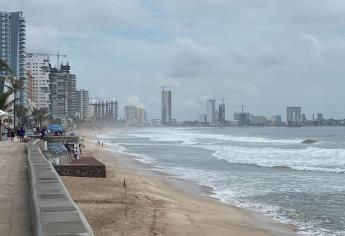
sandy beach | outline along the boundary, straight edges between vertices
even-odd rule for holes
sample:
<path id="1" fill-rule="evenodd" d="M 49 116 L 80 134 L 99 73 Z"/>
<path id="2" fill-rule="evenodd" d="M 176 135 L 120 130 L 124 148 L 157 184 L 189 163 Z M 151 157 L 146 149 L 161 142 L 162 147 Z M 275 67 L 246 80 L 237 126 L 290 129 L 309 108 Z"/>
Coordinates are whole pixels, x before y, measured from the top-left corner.
<path id="1" fill-rule="evenodd" d="M 165 235 L 169 236 L 182 235 L 196 236 L 203 235 L 251 235 L 296 235 L 296 230 L 294 226 L 281 224 L 268 217 L 246 210 L 222 203 L 214 199 L 199 194 L 203 189 L 190 183 L 179 181 L 175 184 L 167 179 L 162 175 L 150 173 L 133 161 L 122 155 L 113 153 L 92 142 L 95 132 L 83 131 L 80 136 L 84 136 L 86 148 L 82 155 L 87 156 L 93 156 L 106 164 L 107 178 L 93 178 L 61 177 L 64 183 L 68 189 L 73 199 L 79 206 L 90 224 L 96 235 L 134 235 L 138 236 L 153 235 Z M 126 181 L 127 193 L 125 199 L 124 180 Z"/>

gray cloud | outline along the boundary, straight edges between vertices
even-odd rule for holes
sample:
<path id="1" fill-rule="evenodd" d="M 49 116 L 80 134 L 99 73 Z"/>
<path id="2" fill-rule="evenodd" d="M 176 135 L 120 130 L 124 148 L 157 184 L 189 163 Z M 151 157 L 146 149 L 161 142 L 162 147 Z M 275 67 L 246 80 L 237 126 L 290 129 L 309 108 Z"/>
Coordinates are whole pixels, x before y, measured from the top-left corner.
<path id="1" fill-rule="evenodd" d="M 54 52 L 58 50 L 67 54 L 73 71 L 78 75 L 78 86 L 91 90 L 93 96 L 113 97 L 119 99 L 121 106 L 127 104 L 139 104 L 147 108 L 150 118 L 158 118 L 160 113 L 160 86 L 164 85 L 173 90 L 173 116 L 182 119 L 195 119 L 198 113 L 205 112 L 205 99 L 225 97 L 230 99 L 228 109 L 232 112 L 239 109 L 232 106 L 246 104 L 251 112 L 269 116 L 276 113 L 285 114 L 286 105 L 302 105 L 307 114 L 324 112 L 326 116 L 345 117 L 344 105 L 339 102 L 345 99 L 344 61 L 345 57 L 345 38 L 343 32 L 345 17 L 345 2 L 341 0 L 295 0 L 287 1 L 265 0 L 187 0 L 104 0 L 100 1 L 82 0 L 67 1 L 21 0 L 0 0 L 2 6 L 6 6 L 6 10 L 23 10 L 27 20 L 27 45 L 30 51 Z"/>

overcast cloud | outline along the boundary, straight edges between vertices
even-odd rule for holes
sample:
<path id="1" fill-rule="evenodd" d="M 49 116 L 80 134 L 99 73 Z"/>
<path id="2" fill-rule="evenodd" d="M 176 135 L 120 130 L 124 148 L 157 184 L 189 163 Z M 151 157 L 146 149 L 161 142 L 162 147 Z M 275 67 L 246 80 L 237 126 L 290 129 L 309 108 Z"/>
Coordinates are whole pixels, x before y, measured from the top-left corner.
<path id="1" fill-rule="evenodd" d="M 68 54 L 67 59 L 78 79 L 78 87 L 91 90 L 91 97 L 107 97 L 119 100 L 121 113 L 124 105 L 131 104 L 144 106 L 147 110 L 150 118 L 159 118 L 160 110 L 160 86 L 164 85 L 173 91 L 173 116 L 179 119 L 197 119 L 197 113 L 205 113 L 205 99 L 226 97 L 228 119 L 232 118 L 229 113 L 240 110 L 237 105 L 245 104 L 251 113 L 269 116 L 281 113 L 285 118 L 285 108 L 289 105 L 302 106 L 305 113 L 310 117 L 312 113 L 323 112 L 326 117 L 345 118 L 345 33 L 345 0 L 291 0 L 287 1 L 267 0 L 102 0 L 61 0 L 57 1 L 37 0 L 0 0 L 1 10 L 12 11 L 24 11 L 27 24 L 27 49 L 31 52 L 58 52 Z"/>

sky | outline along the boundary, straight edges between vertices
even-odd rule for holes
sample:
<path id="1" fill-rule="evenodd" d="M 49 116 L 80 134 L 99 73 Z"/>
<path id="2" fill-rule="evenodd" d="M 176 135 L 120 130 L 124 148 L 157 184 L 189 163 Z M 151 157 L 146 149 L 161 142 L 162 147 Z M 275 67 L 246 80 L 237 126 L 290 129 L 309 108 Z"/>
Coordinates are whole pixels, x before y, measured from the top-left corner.
<path id="1" fill-rule="evenodd" d="M 302 106 L 302 110 L 310 119 L 313 113 L 323 113 L 325 117 L 345 118 L 345 1 L 341 0 L 236 0 L 61 0 L 57 1 L 37 0 L 0 0 L 1 11 L 24 11 L 27 27 L 27 52 L 61 53 L 69 55 L 62 60 L 70 62 L 72 72 L 77 75 L 79 89 L 90 89 L 91 97 L 117 98 L 121 115 L 124 105 L 135 105 L 144 107 L 148 112 L 149 118 L 160 118 L 160 91 L 162 85 L 172 91 L 173 117 L 182 120 L 196 120 L 199 113 L 205 113 L 207 98 L 225 99 L 228 119 L 232 119 L 232 113 L 240 110 L 240 105 L 246 105 L 246 110 L 252 114 L 270 116 L 276 114 L 286 115 L 286 106 Z"/>

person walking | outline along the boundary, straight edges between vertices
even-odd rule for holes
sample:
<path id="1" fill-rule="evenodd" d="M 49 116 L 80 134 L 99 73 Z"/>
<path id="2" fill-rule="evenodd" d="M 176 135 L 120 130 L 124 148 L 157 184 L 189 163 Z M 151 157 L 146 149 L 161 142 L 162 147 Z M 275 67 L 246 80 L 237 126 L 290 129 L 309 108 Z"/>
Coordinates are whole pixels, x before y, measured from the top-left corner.
<path id="1" fill-rule="evenodd" d="M 7 140 L 10 140 L 11 138 L 11 130 L 9 127 L 7 130 Z"/>
<path id="2" fill-rule="evenodd" d="M 15 131 L 13 128 L 11 131 L 11 135 L 10 133 L 11 137 L 11 142 L 14 142 L 15 135 Z"/>

